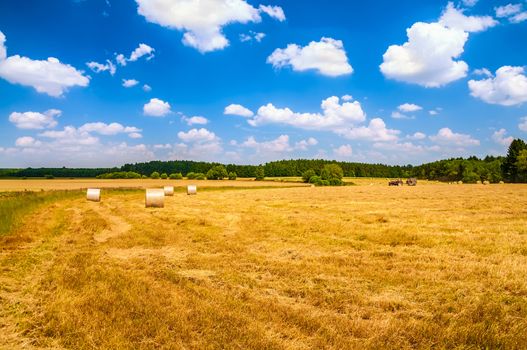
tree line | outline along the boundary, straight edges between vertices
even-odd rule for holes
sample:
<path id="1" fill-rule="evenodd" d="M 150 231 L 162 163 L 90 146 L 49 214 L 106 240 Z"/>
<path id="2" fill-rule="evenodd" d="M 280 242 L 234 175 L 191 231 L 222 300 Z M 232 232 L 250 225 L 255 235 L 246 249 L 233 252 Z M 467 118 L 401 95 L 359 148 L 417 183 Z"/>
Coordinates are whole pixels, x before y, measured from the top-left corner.
<path id="1" fill-rule="evenodd" d="M 416 177 L 422 179 L 445 181 L 462 181 L 468 183 L 483 181 L 497 182 L 501 181 L 514 182 L 527 182 L 527 145 L 522 139 L 515 139 L 510 145 L 506 156 L 488 156 L 481 159 L 474 156 L 467 158 L 454 158 L 432 162 L 416 166 L 409 165 L 397 166 L 351 162 L 346 162 L 318 159 L 304 159 L 272 161 L 261 165 L 241 165 L 231 164 L 223 165 L 227 175 L 222 171 L 222 176 L 226 177 L 230 174 L 245 178 L 250 178 L 302 176 L 307 170 L 313 170 L 318 176 L 326 165 L 334 164 L 341 168 L 345 177 L 367 177 L 400 178 Z M 4 176 L 17 177 L 100 177 L 107 178 L 138 177 L 149 177 L 155 172 L 159 174 L 180 174 L 184 176 L 199 174 L 205 177 L 210 170 L 223 164 L 182 160 L 172 161 L 153 161 L 130 164 L 126 164 L 119 168 L 36 168 L 18 169 L 0 171 Z"/>

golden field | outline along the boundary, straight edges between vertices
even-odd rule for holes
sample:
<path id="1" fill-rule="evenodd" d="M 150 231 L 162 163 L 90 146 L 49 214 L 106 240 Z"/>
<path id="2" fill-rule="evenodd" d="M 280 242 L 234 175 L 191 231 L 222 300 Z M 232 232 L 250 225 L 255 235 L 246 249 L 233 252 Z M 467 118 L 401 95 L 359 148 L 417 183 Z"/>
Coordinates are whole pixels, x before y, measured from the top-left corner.
<path id="1" fill-rule="evenodd" d="M 0 239 L 0 348 L 140 349 L 526 349 L 527 336 L 527 185 L 451 185 L 427 183 L 412 187 L 388 187 L 385 180 L 365 180 L 357 186 L 335 187 L 246 188 L 245 184 L 236 190 L 227 188 L 199 191 L 197 196 L 187 196 L 181 192 L 165 199 L 165 209 L 144 209 L 144 190 L 103 190 L 102 203 L 87 202 L 81 191 L 39 205 Z M 230 185 L 227 181 L 209 182 L 221 187 Z M 53 185 L 56 180 L 40 180 Z"/>

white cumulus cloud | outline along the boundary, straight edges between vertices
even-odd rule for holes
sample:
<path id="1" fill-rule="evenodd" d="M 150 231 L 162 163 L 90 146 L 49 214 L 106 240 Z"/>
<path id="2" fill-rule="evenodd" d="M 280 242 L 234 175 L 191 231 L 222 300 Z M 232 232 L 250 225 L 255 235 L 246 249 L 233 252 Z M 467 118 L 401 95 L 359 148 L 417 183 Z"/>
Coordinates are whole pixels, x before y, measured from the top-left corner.
<path id="1" fill-rule="evenodd" d="M 462 147 L 467 146 L 476 146 L 480 145 L 480 141 L 473 138 L 467 134 L 455 133 L 450 128 L 446 128 L 446 127 L 439 130 L 437 134 L 429 137 L 431 141 L 441 144 L 454 145 Z"/>
<path id="2" fill-rule="evenodd" d="M 33 87 L 37 92 L 47 94 L 54 97 L 61 97 L 70 87 L 79 86 L 83 87 L 88 86 L 89 82 L 88 77 L 84 76 L 82 71 L 79 71 L 70 65 L 62 63 L 56 58 L 50 57 L 46 60 L 34 60 L 30 58 L 17 55 L 7 57 L 7 50 L 5 44 L 6 38 L 4 34 L 0 31 L 0 77 L 10 82 L 10 83 Z"/>
<path id="3" fill-rule="evenodd" d="M 366 119 L 366 115 L 362 109 L 361 104 L 357 101 L 340 103 L 339 97 L 333 96 L 322 101 L 321 106 L 323 113 L 297 113 L 288 108 L 278 108 L 270 103 L 258 109 L 256 116 L 249 120 L 249 125 L 256 126 L 267 124 L 283 124 L 305 129 L 318 129 L 333 130 L 337 128 L 345 127 L 362 122 Z"/>
<path id="4" fill-rule="evenodd" d="M 518 128 L 522 131 L 527 132 L 527 116 L 525 117 L 524 117 L 520 119 L 520 123 L 518 124 Z"/>
<path id="5" fill-rule="evenodd" d="M 86 63 L 86 64 L 90 69 L 96 73 L 107 71 L 113 76 L 116 72 L 116 68 L 114 64 L 110 60 L 106 60 L 106 63 L 104 64 L 99 63 L 94 61 Z"/>
<path id="6" fill-rule="evenodd" d="M 238 23 L 261 22 L 260 10 L 249 4 L 244 0 L 136 0 L 138 7 L 138 13 L 143 16 L 150 22 L 166 27 L 179 30 L 184 32 L 183 39 L 183 44 L 197 49 L 203 53 L 225 48 L 229 43 L 223 32 L 223 27 L 229 24 Z"/>
<path id="7" fill-rule="evenodd" d="M 506 106 L 518 105 L 527 101 L 527 77 L 523 67 L 503 66 L 497 70 L 495 76 L 482 80 L 469 80 L 468 85 L 472 96 L 480 99 L 490 104 L 496 104 Z"/>
<path id="8" fill-rule="evenodd" d="M 284 13 L 283 9 L 279 6 L 264 5 L 260 5 L 259 8 L 260 11 L 281 22 L 285 21 L 286 19 L 285 13 Z"/>
<path id="9" fill-rule="evenodd" d="M 496 131 L 492 134 L 492 140 L 497 143 L 503 146 L 507 147 L 511 144 L 514 139 L 512 136 L 506 136 L 507 133 L 506 129 L 503 129 L 503 128 Z"/>
<path id="10" fill-rule="evenodd" d="M 367 126 L 362 126 L 337 130 L 336 129 L 336 133 L 346 138 L 354 140 L 381 141 L 394 141 L 398 139 L 399 130 L 389 129 L 386 126 L 385 122 L 380 118 L 372 118 Z"/>
<path id="11" fill-rule="evenodd" d="M 411 103 L 405 103 L 403 104 L 398 106 L 397 108 L 402 112 L 415 112 L 423 109 L 422 108 L 422 107 L 418 105 Z"/>
<path id="12" fill-rule="evenodd" d="M 122 82 L 122 86 L 126 88 L 128 88 L 136 86 L 138 83 L 139 85 L 139 81 L 138 81 L 134 79 L 123 79 Z"/>
<path id="13" fill-rule="evenodd" d="M 183 119 L 189 126 L 194 125 L 205 125 L 209 123 L 208 119 L 202 116 L 193 116 L 191 117 L 184 117 Z"/>
<path id="14" fill-rule="evenodd" d="M 126 127 L 119 123 L 114 122 L 109 124 L 102 122 L 94 122 L 92 123 L 87 123 L 81 126 L 78 130 L 80 132 L 94 132 L 103 135 L 115 135 L 121 133 L 138 133 L 142 130 L 135 127 L 126 126 Z"/>
<path id="15" fill-rule="evenodd" d="M 9 117 L 9 121 L 13 123 L 17 128 L 22 129 L 41 129 L 52 128 L 56 126 L 57 122 L 55 118 L 61 115 L 61 110 L 52 109 L 43 113 L 35 112 L 30 111 L 21 113 L 19 112 L 15 112 L 11 113 Z"/>
<path id="16" fill-rule="evenodd" d="M 343 145 L 342 145 L 337 148 L 333 149 L 333 153 L 337 156 L 341 158 L 345 158 L 350 157 L 353 155 L 353 150 L 351 145 L 347 144 Z"/>
<path id="17" fill-rule="evenodd" d="M 467 32 L 479 32 L 487 30 L 487 29 L 495 26 L 499 23 L 490 16 L 468 16 L 464 15 L 463 10 L 455 8 L 454 4 L 451 2 L 449 2 L 445 10 L 439 20 L 439 23 L 445 26 L 450 28 L 457 29 Z"/>
<path id="18" fill-rule="evenodd" d="M 148 116 L 159 117 L 163 117 L 170 113 L 171 111 L 171 107 L 169 103 L 161 100 L 157 98 L 152 98 L 148 103 L 144 105 L 143 110 L 144 114 Z"/>
<path id="19" fill-rule="evenodd" d="M 20 137 L 16 139 L 15 144 L 18 147 L 38 147 L 42 145 L 42 143 L 32 137 L 28 136 L 23 136 L 25 137 Z"/>
<path id="20" fill-rule="evenodd" d="M 277 49 L 267 58 L 267 62 L 271 64 L 276 68 L 281 68 L 289 66 L 295 71 L 299 71 L 314 70 L 323 75 L 334 77 L 338 76 L 351 74 L 353 70 L 352 66 L 348 63 L 348 59 L 342 41 L 323 37 L 319 42 L 313 41 L 306 46 L 302 47 L 296 44 L 290 44 L 284 49 Z"/>
<path id="21" fill-rule="evenodd" d="M 300 150 L 307 150 L 309 147 L 314 146 L 318 144 L 318 140 L 312 137 L 310 137 L 307 139 L 301 140 L 295 143 L 295 144 L 294 148 Z"/>
<path id="22" fill-rule="evenodd" d="M 267 155 L 270 153 L 278 153 L 289 152 L 293 150 L 289 142 L 289 135 L 281 135 L 273 140 L 268 141 L 264 141 L 258 142 L 252 135 L 245 141 L 240 145 L 243 147 L 256 149 L 254 150 L 258 153 L 261 153 Z"/>
<path id="23" fill-rule="evenodd" d="M 231 104 L 226 107 L 225 106 L 224 113 L 226 115 L 235 115 L 245 117 L 251 117 L 255 114 L 252 111 L 245 107 L 239 104 Z"/>
<path id="24" fill-rule="evenodd" d="M 509 17 L 518 13 L 522 10 L 522 5 L 521 3 L 515 4 L 510 4 L 509 2 L 509 4 L 501 6 L 495 8 L 496 17 L 501 18 Z"/>
<path id="25" fill-rule="evenodd" d="M 177 134 L 179 139 L 185 142 L 209 142 L 219 140 L 215 133 L 203 128 L 198 129 L 194 128 L 186 132 L 181 131 Z"/>

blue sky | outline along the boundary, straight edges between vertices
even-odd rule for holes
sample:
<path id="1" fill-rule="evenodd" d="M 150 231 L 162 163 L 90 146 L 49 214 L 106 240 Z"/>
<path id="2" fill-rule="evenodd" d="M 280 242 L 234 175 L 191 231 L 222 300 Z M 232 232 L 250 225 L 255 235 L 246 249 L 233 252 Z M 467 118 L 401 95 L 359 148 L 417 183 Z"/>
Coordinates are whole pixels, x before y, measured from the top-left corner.
<path id="1" fill-rule="evenodd" d="M 0 6 L 0 167 L 55 166 L 95 167 L 158 159 L 185 159 L 255 164 L 271 160 L 295 158 L 321 158 L 394 164 L 413 164 L 456 156 L 504 154 L 512 137 L 527 138 L 527 1 L 379 1 L 372 3 L 355 1 L 151 0 L 80 0 L 32 1 L 4 0 Z"/>

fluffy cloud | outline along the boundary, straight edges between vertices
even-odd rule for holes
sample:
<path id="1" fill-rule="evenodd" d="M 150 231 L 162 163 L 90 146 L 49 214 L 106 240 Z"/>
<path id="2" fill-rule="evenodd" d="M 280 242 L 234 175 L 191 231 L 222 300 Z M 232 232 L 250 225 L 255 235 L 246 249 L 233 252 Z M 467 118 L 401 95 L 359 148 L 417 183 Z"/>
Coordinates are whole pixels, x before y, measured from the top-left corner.
<path id="1" fill-rule="evenodd" d="M 270 153 L 278 153 L 289 152 L 293 150 L 289 142 L 289 135 L 280 135 L 279 137 L 273 140 L 267 141 L 257 142 L 255 138 L 252 136 L 242 143 L 241 147 L 252 148 L 258 153 L 262 153 L 267 156 Z"/>
<path id="2" fill-rule="evenodd" d="M 370 120 L 369 124 L 366 126 L 362 126 L 358 127 L 341 129 L 336 131 L 336 133 L 346 138 L 356 140 L 379 141 L 394 141 L 398 139 L 398 135 L 400 131 L 387 128 L 385 122 L 379 118 L 375 118 Z"/>
<path id="3" fill-rule="evenodd" d="M 195 116 L 191 117 L 183 117 L 183 119 L 189 126 L 194 125 L 204 125 L 208 124 L 208 119 L 204 117 L 200 116 Z"/>
<path id="4" fill-rule="evenodd" d="M 43 144 L 41 142 L 37 140 L 32 137 L 28 136 L 23 136 L 25 137 L 20 137 L 15 141 L 15 145 L 18 147 L 39 147 Z"/>
<path id="5" fill-rule="evenodd" d="M 488 16 L 465 16 L 463 11 L 454 7 L 453 3 L 449 2 L 438 22 L 432 23 L 417 22 L 407 29 L 408 41 L 402 45 L 391 45 L 383 56 L 383 62 L 380 66 L 381 72 L 388 78 L 404 82 L 416 84 L 426 87 L 440 87 L 467 76 L 468 66 L 464 61 L 458 59 L 464 51 L 464 46 L 469 36 L 469 32 L 480 32 L 497 25 L 497 21 Z"/>
<path id="6" fill-rule="evenodd" d="M 122 82 L 122 86 L 126 88 L 129 88 L 135 86 L 140 82 L 134 79 L 123 79 Z"/>
<path id="7" fill-rule="evenodd" d="M 333 153 L 338 157 L 344 158 L 351 157 L 353 153 L 353 150 L 351 145 L 347 144 L 343 145 L 342 145 L 337 148 L 333 149 Z"/>
<path id="8" fill-rule="evenodd" d="M 526 11 L 519 13 L 509 18 L 509 21 L 512 23 L 519 23 L 527 20 L 527 11 Z"/>
<path id="9" fill-rule="evenodd" d="M 462 0 L 463 5 L 467 6 L 468 7 L 472 7 L 476 5 L 478 1 L 479 0 Z"/>
<path id="10" fill-rule="evenodd" d="M 479 32 L 487 30 L 487 29 L 495 26 L 499 23 L 490 16 L 464 16 L 463 10 L 455 8 L 453 3 L 449 2 L 439 21 L 439 23 L 447 27 L 454 29 L 458 29 L 467 32 Z"/>
<path id="11" fill-rule="evenodd" d="M 267 58 L 267 62 L 271 64 L 276 68 L 281 68 L 289 66 L 295 71 L 315 70 L 324 75 L 333 77 L 350 74 L 354 71 L 348 61 L 343 45 L 342 41 L 324 37 L 318 42 L 313 41 L 304 47 L 299 46 L 296 44 L 290 44 L 284 49 L 277 49 Z"/>
<path id="12" fill-rule="evenodd" d="M 70 88 L 76 86 L 86 87 L 89 83 L 89 79 L 82 72 L 67 64 L 63 64 L 56 58 L 50 57 L 46 60 L 34 60 L 30 58 L 17 55 L 7 57 L 7 50 L 5 46 L 6 36 L 0 31 L 0 77 L 10 82 L 10 83 L 33 87 L 38 93 L 45 93 L 54 97 L 60 97 Z"/>
<path id="13" fill-rule="evenodd" d="M 509 4 L 502 6 L 496 7 L 495 9 L 496 17 L 501 18 L 509 17 L 518 13 L 522 10 L 522 4 L 518 3 L 519 4 Z"/>
<path id="14" fill-rule="evenodd" d="M 520 123 L 518 124 L 518 128 L 522 131 L 527 132 L 527 116 L 525 117 L 524 117 L 520 119 Z"/>
<path id="15" fill-rule="evenodd" d="M 94 61 L 86 63 L 86 64 L 90 69 L 96 73 L 107 71 L 113 76 L 116 72 L 116 68 L 114 64 L 110 60 L 106 60 L 106 63 L 104 64 L 99 63 Z"/>
<path id="16" fill-rule="evenodd" d="M 524 68 L 522 67 L 503 66 L 497 70 L 495 76 L 482 80 L 469 80 L 468 85 L 472 96 L 480 99 L 490 104 L 497 104 L 505 106 L 509 106 L 518 105 L 527 101 L 527 77 Z"/>
<path id="17" fill-rule="evenodd" d="M 41 136 L 47 138 L 54 139 L 58 144 L 73 145 L 93 145 L 98 143 L 99 139 L 91 135 L 86 131 L 82 131 L 72 126 L 66 126 L 63 130 L 53 131 L 46 131 L 39 134 Z"/>
<path id="18" fill-rule="evenodd" d="M 57 122 L 55 118 L 61 115 L 61 110 L 52 109 L 43 113 L 35 112 L 22 112 L 24 113 L 15 112 L 11 113 L 9 117 L 9 121 L 13 123 L 17 128 L 22 129 L 41 129 L 52 128 L 56 126 Z"/>
<path id="19" fill-rule="evenodd" d="M 225 115 L 235 115 L 245 117 L 251 117 L 255 114 L 252 111 L 245 107 L 241 105 L 237 104 L 230 104 L 229 106 L 225 107 L 224 112 Z"/>
<path id="20" fill-rule="evenodd" d="M 183 44 L 197 49 L 203 53 L 225 48 L 230 43 L 221 30 L 225 25 L 236 23 L 261 22 L 260 11 L 249 4 L 244 0 L 136 0 L 138 7 L 138 13 L 143 16 L 150 22 L 166 27 L 184 31 Z"/>
<path id="21" fill-rule="evenodd" d="M 169 103 L 161 100 L 157 98 L 152 98 L 148 103 L 144 105 L 143 110 L 144 114 L 148 116 L 159 117 L 163 117 L 170 113 L 171 111 L 171 107 Z"/>
<path id="22" fill-rule="evenodd" d="M 204 128 L 197 129 L 195 128 L 183 133 L 182 131 L 177 134 L 179 139 L 180 139 L 184 142 L 192 142 L 190 143 L 199 142 L 208 142 L 217 141 L 218 137 L 214 133 Z"/>
<path id="23" fill-rule="evenodd" d="M 245 33 L 240 34 L 239 37 L 241 42 L 247 42 L 252 41 L 261 42 L 266 35 L 265 33 L 259 32 L 250 31 L 248 34 L 243 34 Z"/>
<path id="24" fill-rule="evenodd" d="M 466 76 L 468 65 L 463 61 L 455 61 L 463 52 L 469 34 L 461 30 L 448 28 L 438 23 L 426 23 L 418 22 L 407 29 L 408 41 L 402 45 L 391 45 L 383 56 L 383 62 L 380 66 L 381 71 L 386 77 L 404 82 L 417 84 L 426 87 L 439 87 Z"/>
<path id="25" fill-rule="evenodd" d="M 417 132 L 412 135 L 408 135 L 407 137 L 408 139 L 417 140 L 423 140 L 427 137 L 426 136 L 424 133 L 420 132 Z"/>
<path id="26" fill-rule="evenodd" d="M 422 107 L 418 105 L 410 103 L 405 103 L 397 107 L 401 112 L 415 112 L 423 109 L 422 108 Z"/>
<path id="27" fill-rule="evenodd" d="M 148 92 L 149 92 L 153 89 L 147 84 L 144 84 L 143 87 L 143 91 Z"/>
<path id="28" fill-rule="evenodd" d="M 272 6 L 260 5 L 259 8 L 260 11 L 281 22 L 285 21 L 286 17 L 282 8 L 278 6 Z"/>
<path id="29" fill-rule="evenodd" d="M 140 43 L 136 49 L 130 54 L 129 58 L 127 58 L 122 54 L 120 54 L 116 55 L 116 60 L 118 64 L 122 66 L 126 66 L 127 62 L 134 62 L 141 58 L 142 57 L 146 56 L 146 60 L 151 60 L 154 56 L 155 49 L 148 45 L 144 43 Z"/>
<path id="30" fill-rule="evenodd" d="M 143 130 L 135 127 L 126 126 L 126 127 L 121 124 L 116 122 L 108 124 L 101 122 L 95 122 L 93 123 L 87 123 L 81 126 L 78 131 L 82 133 L 87 132 L 93 132 L 97 133 L 101 135 L 114 135 L 122 133 L 137 134 Z"/>
<path id="31" fill-rule="evenodd" d="M 391 113 L 391 117 L 394 119 L 415 119 L 414 117 L 410 116 L 408 116 L 398 111 L 395 111 Z"/>
<path id="32" fill-rule="evenodd" d="M 288 108 L 277 108 L 271 103 L 259 108 L 255 117 L 249 120 L 249 125 L 256 126 L 274 123 L 283 124 L 305 129 L 318 129 L 333 130 L 336 128 L 348 127 L 351 125 L 362 122 L 367 118 L 358 101 L 340 103 L 340 99 L 334 95 L 322 101 L 321 106 L 323 113 L 297 113 Z"/>
<path id="33" fill-rule="evenodd" d="M 494 132 L 492 135 L 492 140 L 497 143 L 502 145 L 503 146 L 508 147 L 512 142 L 514 138 L 512 136 L 506 137 L 507 131 L 503 128 Z"/>
<path id="34" fill-rule="evenodd" d="M 318 144 L 318 140 L 312 137 L 310 137 L 310 138 L 296 142 L 294 148 L 300 150 L 307 150 L 309 147 L 314 146 Z"/>
<path id="35" fill-rule="evenodd" d="M 429 137 L 431 141 L 441 144 L 454 145 L 462 147 L 469 146 L 477 146 L 481 143 L 467 134 L 462 134 L 453 132 L 450 128 L 441 128 L 437 134 Z"/>

